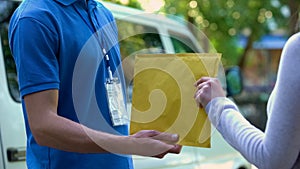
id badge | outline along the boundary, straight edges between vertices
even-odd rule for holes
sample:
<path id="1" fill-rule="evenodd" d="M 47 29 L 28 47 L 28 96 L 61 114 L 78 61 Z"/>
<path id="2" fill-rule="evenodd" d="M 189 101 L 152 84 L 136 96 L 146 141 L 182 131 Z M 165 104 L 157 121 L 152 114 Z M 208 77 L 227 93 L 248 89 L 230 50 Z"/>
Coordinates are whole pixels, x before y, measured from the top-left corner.
<path id="1" fill-rule="evenodd" d="M 114 79 L 106 83 L 106 87 L 108 102 L 110 113 L 111 119 L 114 127 L 115 126 L 125 125 L 129 124 L 129 116 L 127 113 L 126 109 L 123 95 L 122 86 L 120 82 L 118 80 Z"/>

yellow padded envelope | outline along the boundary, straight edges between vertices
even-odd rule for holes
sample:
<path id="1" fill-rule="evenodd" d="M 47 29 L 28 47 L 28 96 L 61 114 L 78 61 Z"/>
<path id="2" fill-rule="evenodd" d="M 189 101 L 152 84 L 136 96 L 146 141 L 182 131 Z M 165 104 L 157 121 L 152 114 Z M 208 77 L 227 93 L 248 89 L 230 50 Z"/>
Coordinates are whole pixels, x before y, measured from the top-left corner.
<path id="1" fill-rule="evenodd" d="M 135 59 L 132 100 L 131 117 L 130 132 L 135 133 L 140 130 L 157 130 L 162 132 L 177 133 L 180 137 L 179 144 L 189 146 L 206 147 L 210 147 L 210 136 L 211 132 L 210 123 L 204 109 L 198 107 L 194 99 L 194 96 L 196 89 L 193 85 L 198 78 L 205 76 L 216 77 L 220 63 L 221 54 L 201 53 L 193 53 L 189 54 L 149 54 L 137 55 Z"/>

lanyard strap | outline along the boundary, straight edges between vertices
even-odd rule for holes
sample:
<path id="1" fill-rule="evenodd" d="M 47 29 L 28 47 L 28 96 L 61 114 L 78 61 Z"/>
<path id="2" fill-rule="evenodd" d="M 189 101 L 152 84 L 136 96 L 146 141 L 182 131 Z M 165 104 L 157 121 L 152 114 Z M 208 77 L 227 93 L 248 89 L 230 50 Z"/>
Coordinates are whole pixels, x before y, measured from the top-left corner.
<path id="1" fill-rule="evenodd" d="M 106 65 L 109 77 L 107 81 L 108 83 L 112 83 L 114 79 L 113 78 L 113 77 L 110 65 L 108 52 L 106 50 L 104 46 L 104 42 L 102 38 L 102 41 L 100 35 L 101 28 L 99 23 L 95 15 L 96 15 L 94 11 L 96 9 L 97 3 L 93 0 L 88 0 L 87 3 L 88 12 L 89 18 L 95 30 L 96 35 L 99 42 L 100 48 L 101 46 L 102 50 L 106 63 L 105 65 Z M 104 38 L 105 38 L 105 36 L 101 37 Z"/>
<path id="2" fill-rule="evenodd" d="M 102 48 L 102 50 L 104 57 L 105 61 L 105 65 L 107 69 L 108 73 L 108 77 L 107 82 L 109 83 L 113 82 L 114 78 L 113 77 L 109 60 L 110 60 L 108 53 L 105 48 L 103 39 L 104 41 L 105 36 L 102 36 L 102 39 L 99 38 L 101 38 L 100 34 L 101 28 L 100 24 L 97 19 L 96 15 L 94 11 L 96 9 L 97 5 L 97 3 L 93 0 L 88 0 L 87 3 L 87 7 L 88 19 L 84 16 L 86 16 L 86 13 L 84 14 L 76 8 L 74 9 L 76 10 L 92 32 L 95 33 L 95 34 L 97 38 L 96 38 L 100 47 Z"/>

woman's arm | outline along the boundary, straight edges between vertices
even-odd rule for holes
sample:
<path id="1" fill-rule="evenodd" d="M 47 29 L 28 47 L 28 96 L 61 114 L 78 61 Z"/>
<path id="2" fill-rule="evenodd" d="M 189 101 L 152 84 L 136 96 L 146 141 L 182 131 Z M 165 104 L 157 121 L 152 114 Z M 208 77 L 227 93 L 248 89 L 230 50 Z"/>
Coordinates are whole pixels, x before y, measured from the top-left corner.
<path id="1" fill-rule="evenodd" d="M 300 75 L 299 71 L 300 59 L 300 34 L 297 34 L 289 39 L 282 53 L 278 74 L 275 91 L 273 95 L 272 105 L 269 106 L 270 115 L 265 133 L 262 132 L 249 123 L 239 112 L 237 106 L 223 95 L 218 80 L 209 78 L 200 80 L 195 85 L 199 87 L 195 95 L 196 101 L 200 104 L 205 107 L 211 121 L 216 127 L 227 141 L 240 152 L 247 159 L 258 167 L 264 169 L 274 169 L 272 168 L 288 169 L 292 168 L 299 155 L 300 145 L 300 125 L 298 124 L 300 120 L 300 97 Z"/>

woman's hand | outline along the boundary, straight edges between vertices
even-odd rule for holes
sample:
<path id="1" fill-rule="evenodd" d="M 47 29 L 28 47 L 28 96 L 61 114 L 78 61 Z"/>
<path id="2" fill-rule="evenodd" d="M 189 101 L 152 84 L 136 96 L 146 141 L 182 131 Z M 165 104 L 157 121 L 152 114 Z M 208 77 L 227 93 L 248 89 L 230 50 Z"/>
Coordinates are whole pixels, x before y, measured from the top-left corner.
<path id="1" fill-rule="evenodd" d="M 208 103 L 213 99 L 217 97 L 225 97 L 225 93 L 220 82 L 217 78 L 205 77 L 203 77 L 200 79 L 194 84 L 197 89 L 196 93 L 195 93 L 194 97 L 198 105 L 198 106 L 203 107 L 205 108 Z"/>

